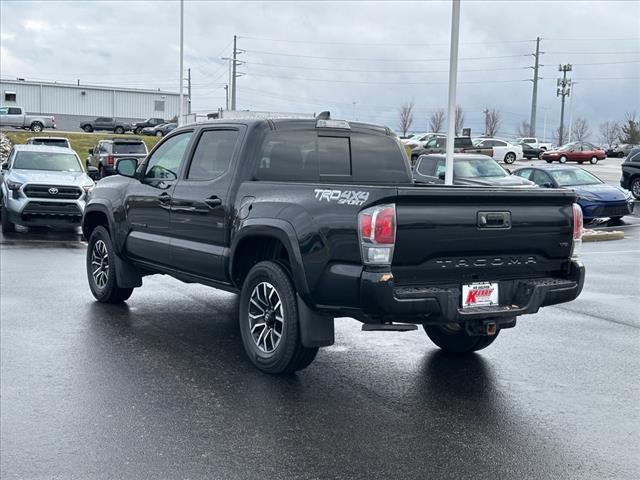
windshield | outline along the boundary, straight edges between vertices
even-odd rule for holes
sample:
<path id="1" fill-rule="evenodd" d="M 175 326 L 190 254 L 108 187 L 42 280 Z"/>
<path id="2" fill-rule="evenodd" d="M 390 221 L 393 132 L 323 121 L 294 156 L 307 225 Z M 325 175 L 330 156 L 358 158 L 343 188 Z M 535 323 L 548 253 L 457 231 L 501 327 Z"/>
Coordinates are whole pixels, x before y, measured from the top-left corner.
<path id="1" fill-rule="evenodd" d="M 560 187 L 583 185 L 590 185 L 603 183 L 602 181 L 587 171 L 580 169 L 564 169 L 560 170 L 555 170 L 549 172 Z"/>
<path id="2" fill-rule="evenodd" d="M 30 142 L 34 145 L 44 145 L 62 147 L 68 147 L 68 144 L 66 140 L 60 139 L 35 139 Z"/>
<path id="3" fill-rule="evenodd" d="M 79 161 L 75 155 L 67 153 L 33 152 L 28 151 L 17 152 L 13 165 L 14 170 L 15 169 L 54 171 L 62 171 L 79 172 L 83 171 Z"/>
<path id="4" fill-rule="evenodd" d="M 507 176 L 507 172 L 496 162 L 490 158 L 485 159 L 477 158 L 471 158 L 469 159 L 456 159 L 454 162 L 454 177 L 463 178 L 469 178 L 502 177 Z"/>
<path id="5" fill-rule="evenodd" d="M 113 148 L 113 154 L 147 154 L 144 143 L 115 143 L 114 141 Z"/>

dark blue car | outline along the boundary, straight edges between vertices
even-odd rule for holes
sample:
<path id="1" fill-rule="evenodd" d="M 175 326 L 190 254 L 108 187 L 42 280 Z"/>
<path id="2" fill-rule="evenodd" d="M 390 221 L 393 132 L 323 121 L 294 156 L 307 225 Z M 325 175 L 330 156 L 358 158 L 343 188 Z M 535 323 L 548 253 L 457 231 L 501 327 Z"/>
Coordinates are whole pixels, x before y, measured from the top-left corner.
<path id="1" fill-rule="evenodd" d="M 572 188 L 578 196 L 577 203 L 581 206 L 585 222 L 598 218 L 603 218 L 607 217 L 617 220 L 633 212 L 633 200 L 630 193 L 616 186 L 612 186 L 605 183 L 599 178 L 582 168 L 564 165 L 542 165 L 519 168 L 513 174 L 532 181 L 541 187 L 552 188 Z"/>

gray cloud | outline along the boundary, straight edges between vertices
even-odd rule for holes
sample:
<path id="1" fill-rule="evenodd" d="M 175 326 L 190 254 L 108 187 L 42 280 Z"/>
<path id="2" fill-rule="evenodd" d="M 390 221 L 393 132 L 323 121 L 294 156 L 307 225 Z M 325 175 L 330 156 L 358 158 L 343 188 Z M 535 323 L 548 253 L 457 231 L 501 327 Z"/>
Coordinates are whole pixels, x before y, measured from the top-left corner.
<path id="1" fill-rule="evenodd" d="M 198 111 L 210 111 L 224 105 L 224 84 L 227 80 L 226 63 L 219 58 L 230 54 L 232 35 L 240 35 L 239 47 L 245 50 L 238 89 L 238 107 L 312 113 L 329 108 L 336 117 L 352 118 L 354 109 L 358 118 L 397 127 L 398 105 L 410 99 L 416 103 L 415 130 L 426 130 L 428 111 L 447 105 L 450 2 L 185 2 L 185 65 L 192 68 L 194 88 L 193 108 Z M 539 101 L 538 131 L 541 135 L 546 110 L 548 137 L 559 121 L 559 102 L 555 94 L 558 63 L 573 63 L 572 77 L 577 82 L 572 115 L 588 117 L 594 130 L 600 121 L 623 118 L 625 110 L 640 110 L 640 7 L 638 2 L 466 2 L 462 3 L 458 102 L 465 109 L 468 127 L 479 133 L 485 106 L 502 111 L 504 136 L 515 132 L 517 123 L 529 117 L 531 97 L 531 69 L 534 38 L 541 35 L 543 52 Z M 178 2 L 23 2 L 3 1 L 0 18 L 1 76 L 94 83 L 178 90 Z"/>

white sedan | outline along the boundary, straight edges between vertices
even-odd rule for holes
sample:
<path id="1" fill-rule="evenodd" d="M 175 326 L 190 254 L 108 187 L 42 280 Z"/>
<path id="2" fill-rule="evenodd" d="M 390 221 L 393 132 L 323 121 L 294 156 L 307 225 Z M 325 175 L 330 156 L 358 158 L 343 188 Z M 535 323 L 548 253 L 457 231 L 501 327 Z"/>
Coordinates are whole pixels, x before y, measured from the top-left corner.
<path id="1" fill-rule="evenodd" d="M 493 159 L 497 161 L 503 161 L 508 164 L 512 164 L 517 160 L 521 160 L 524 158 L 523 151 L 521 146 L 512 144 L 504 140 L 492 138 L 478 138 L 473 140 L 474 146 L 482 148 L 493 148 Z"/>

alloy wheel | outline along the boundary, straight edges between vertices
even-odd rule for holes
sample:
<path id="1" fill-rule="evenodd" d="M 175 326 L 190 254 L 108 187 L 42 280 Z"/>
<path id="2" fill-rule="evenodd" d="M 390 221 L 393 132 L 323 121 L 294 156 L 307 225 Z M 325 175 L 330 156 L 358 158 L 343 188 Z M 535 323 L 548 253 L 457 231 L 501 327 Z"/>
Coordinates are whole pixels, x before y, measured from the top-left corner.
<path id="1" fill-rule="evenodd" d="M 109 264 L 108 251 L 106 245 L 103 240 L 97 240 L 94 245 L 92 251 L 91 266 L 92 264 L 92 276 L 95 283 L 98 288 L 103 289 L 106 285 L 109 277 Z"/>
<path id="2" fill-rule="evenodd" d="M 248 318 L 251 335 L 258 349 L 265 353 L 271 353 L 276 350 L 282 338 L 284 326 L 284 315 L 282 303 L 279 294 L 272 284 L 266 282 L 262 282 L 255 286 L 251 295 L 248 314 Z"/>

